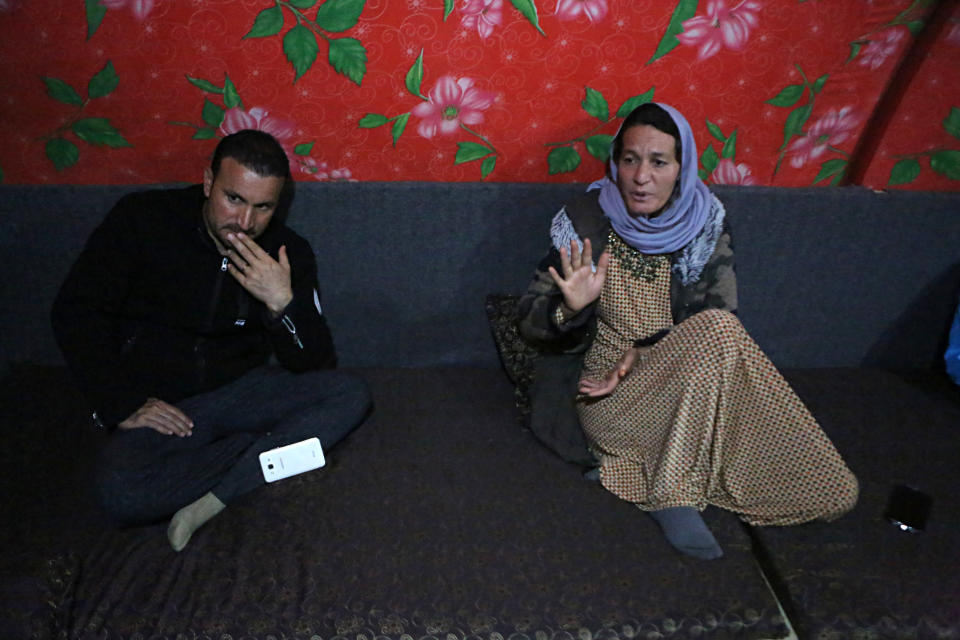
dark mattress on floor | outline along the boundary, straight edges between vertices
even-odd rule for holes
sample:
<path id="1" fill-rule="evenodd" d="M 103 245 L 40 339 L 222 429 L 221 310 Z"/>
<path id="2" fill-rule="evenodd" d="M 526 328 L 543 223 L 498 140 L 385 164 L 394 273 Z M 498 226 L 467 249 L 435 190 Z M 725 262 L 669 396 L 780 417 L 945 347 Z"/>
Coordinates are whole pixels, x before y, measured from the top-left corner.
<path id="1" fill-rule="evenodd" d="M 370 420 L 330 453 L 328 467 L 259 489 L 232 506 L 196 533 L 184 552 L 174 553 L 165 540 L 165 525 L 116 530 L 100 519 L 84 483 L 100 435 L 87 429 L 81 403 L 62 368 L 18 367 L 2 386 L 4 442 L 2 484 L 4 495 L 1 573 L 2 637 L 177 638 L 341 638 L 353 640 L 465 639 L 520 640 L 681 637 L 730 638 L 778 638 L 788 631 L 752 557 L 750 537 L 734 516 L 711 508 L 704 515 L 727 554 L 720 561 L 702 562 L 674 553 L 650 518 L 581 477 L 579 469 L 558 459 L 520 428 L 510 386 L 501 370 L 468 368 L 360 370 L 372 385 L 376 406 Z"/>
<path id="2" fill-rule="evenodd" d="M 860 482 L 860 499 L 854 510 L 834 523 L 813 523 L 787 528 L 758 528 L 753 530 L 764 565 L 800 638 L 960 638 L 960 472 L 960 392 L 942 376 L 926 376 L 907 382 L 885 371 L 863 369 L 789 370 L 786 377 L 826 430 Z M 913 486 L 934 497 L 926 531 L 914 534 L 900 531 L 883 517 L 892 487 L 901 484 Z"/>

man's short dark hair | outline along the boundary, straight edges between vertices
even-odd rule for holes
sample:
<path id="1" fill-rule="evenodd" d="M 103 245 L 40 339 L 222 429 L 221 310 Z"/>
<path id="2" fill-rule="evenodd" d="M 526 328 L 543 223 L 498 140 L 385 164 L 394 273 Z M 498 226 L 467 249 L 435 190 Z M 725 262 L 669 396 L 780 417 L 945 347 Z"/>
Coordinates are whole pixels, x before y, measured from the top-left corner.
<path id="1" fill-rule="evenodd" d="M 232 158 L 240 164 L 263 177 L 279 177 L 289 181 L 291 177 L 288 158 L 283 148 L 273 136 L 260 130 L 246 129 L 226 136 L 218 144 L 214 152 L 211 162 L 211 170 L 214 177 L 218 174 L 221 163 L 224 158 Z"/>
<path id="2" fill-rule="evenodd" d="M 625 119 L 621 126 L 619 134 L 615 139 L 613 145 L 613 154 L 615 163 L 619 161 L 623 145 L 623 136 L 629 128 L 640 125 L 648 125 L 675 138 L 675 157 L 677 162 L 681 162 L 682 154 L 681 136 L 678 127 L 668 112 L 657 104 L 648 102 L 636 107 Z"/>

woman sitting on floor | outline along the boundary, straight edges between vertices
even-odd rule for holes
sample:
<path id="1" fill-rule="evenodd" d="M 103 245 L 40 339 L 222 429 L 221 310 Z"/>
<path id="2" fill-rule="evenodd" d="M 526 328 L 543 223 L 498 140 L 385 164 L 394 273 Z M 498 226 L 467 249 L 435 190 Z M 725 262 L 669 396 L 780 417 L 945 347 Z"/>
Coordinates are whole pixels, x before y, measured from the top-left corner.
<path id="1" fill-rule="evenodd" d="M 566 204 L 554 218 L 551 228 L 552 247 L 519 305 L 521 333 L 531 341 L 560 343 L 566 351 L 586 350 L 577 387 L 564 392 L 574 396 L 580 423 L 599 464 L 599 479 L 605 488 L 653 515 L 670 542 L 681 552 L 701 558 L 718 558 L 723 552 L 699 514 L 708 504 L 732 511 L 751 525 L 789 525 L 819 518 L 833 519 L 854 507 L 858 493 L 857 481 L 817 422 L 736 318 L 736 287 L 731 240 L 723 206 L 697 175 L 697 155 L 691 128 L 683 116 L 670 106 L 650 103 L 639 106 L 625 119 L 613 142 L 608 176 L 590 185 L 587 193 Z"/>

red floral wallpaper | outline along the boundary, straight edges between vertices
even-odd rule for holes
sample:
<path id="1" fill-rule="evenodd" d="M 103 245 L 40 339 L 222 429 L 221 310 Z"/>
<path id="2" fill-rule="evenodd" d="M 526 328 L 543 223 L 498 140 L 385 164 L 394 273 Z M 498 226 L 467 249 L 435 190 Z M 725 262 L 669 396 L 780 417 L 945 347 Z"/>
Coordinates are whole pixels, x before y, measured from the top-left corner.
<path id="1" fill-rule="evenodd" d="M 263 0 L 0 0 L 0 136 L 0 180 L 13 184 L 120 184 L 198 180 L 218 137 L 246 126 L 268 130 L 283 142 L 302 180 L 590 181 L 602 173 L 610 138 L 623 114 L 645 100 L 665 101 L 681 109 L 693 126 L 700 150 L 701 174 L 708 182 L 793 186 L 855 182 L 876 188 L 960 190 L 960 9 L 956 0 Z"/>

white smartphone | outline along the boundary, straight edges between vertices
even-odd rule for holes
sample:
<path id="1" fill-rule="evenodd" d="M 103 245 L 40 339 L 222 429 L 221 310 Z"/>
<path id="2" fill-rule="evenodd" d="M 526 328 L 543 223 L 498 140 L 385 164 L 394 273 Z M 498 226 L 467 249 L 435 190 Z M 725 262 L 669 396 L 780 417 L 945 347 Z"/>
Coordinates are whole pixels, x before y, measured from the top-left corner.
<path id="1" fill-rule="evenodd" d="M 325 465 L 325 460 L 319 439 L 315 437 L 260 453 L 259 458 L 265 480 L 269 483 L 301 473 L 319 468 Z"/>

